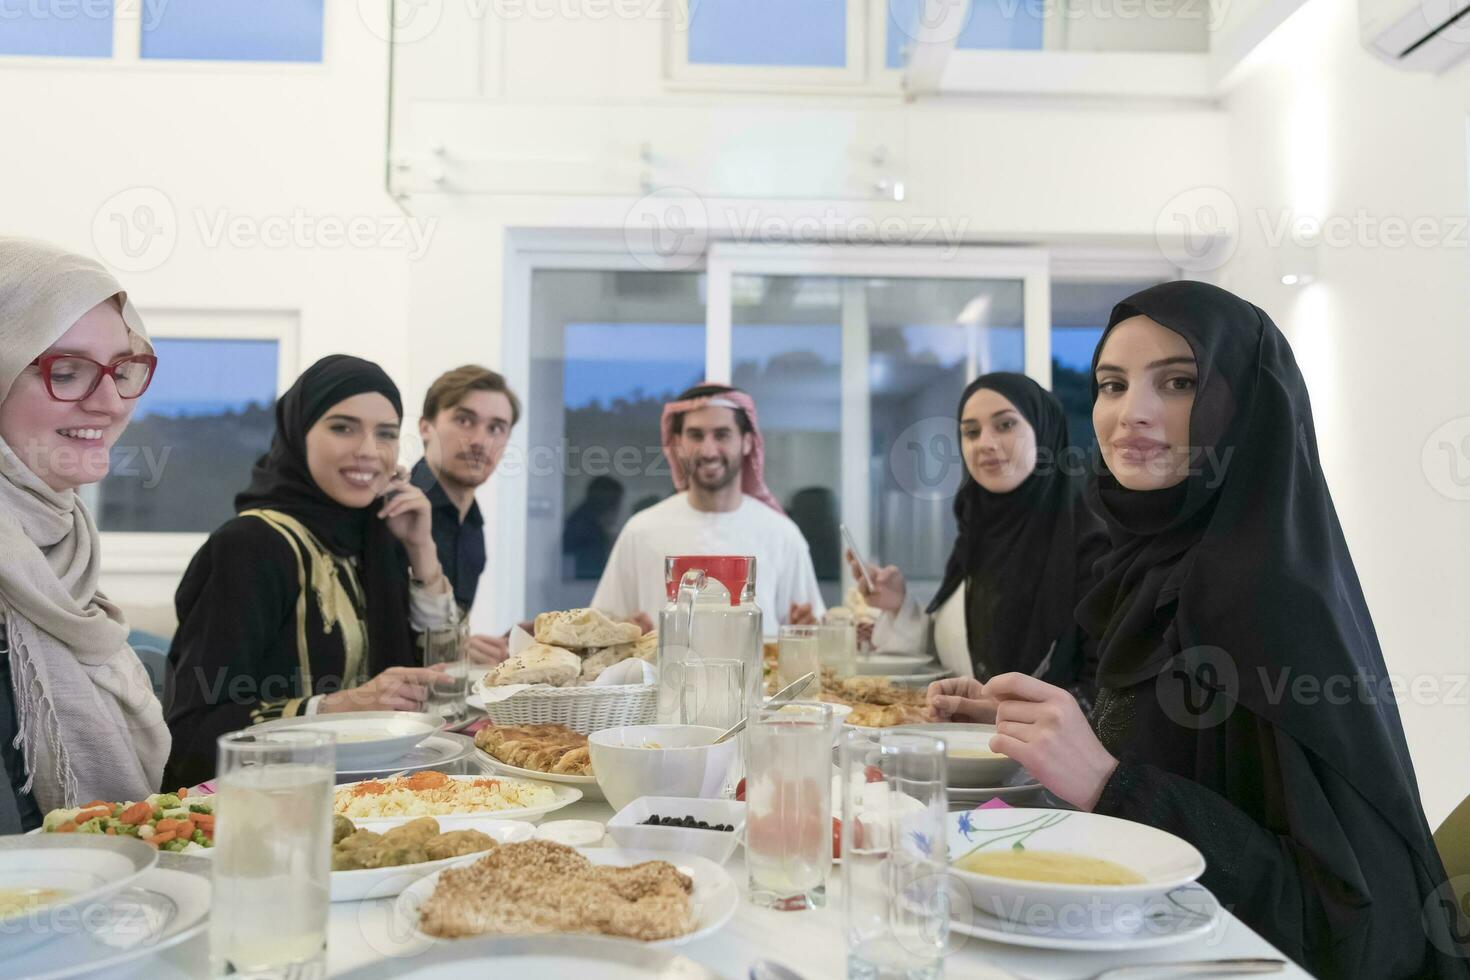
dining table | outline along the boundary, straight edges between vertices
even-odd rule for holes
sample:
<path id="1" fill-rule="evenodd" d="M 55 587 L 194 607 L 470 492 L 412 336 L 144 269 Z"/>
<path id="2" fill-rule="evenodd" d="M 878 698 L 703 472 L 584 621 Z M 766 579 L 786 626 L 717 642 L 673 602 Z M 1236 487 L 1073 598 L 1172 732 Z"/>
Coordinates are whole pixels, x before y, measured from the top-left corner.
<path id="1" fill-rule="evenodd" d="M 805 980 L 839 980 L 846 976 L 846 952 L 842 927 L 840 866 L 833 864 L 825 907 L 798 911 L 776 911 L 749 902 L 742 849 L 724 865 L 741 892 L 741 902 L 732 920 L 715 934 L 680 945 L 675 951 L 729 980 L 745 980 L 759 961 L 774 961 Z M 1225 910 L 1209 933 L 1167 947 L 1107 953 L 1032 948 L 990 941 L 953 933 L 941 976 L 987 980 L 1081 980 L 1113 966 L 1161 964 L 1156 978 L 1177 975 L 1162 964 L 1229 958 L 1278 958 L 1287 961 L 1278 978 L 1310 977 L 1230 912 Z M 376 961 L 399 957 L 406 972 L 429 945 L 427 940 L 409 935 L 393 913 L 393 897 L 331 904 L 327 940 L 327 974 L 334 977 Z M 209 975 L 208 930 L 149 959 L 142 968 L 151 980 L 188 980 Z M 581 799 L 546 818 L 608 821 L 614 814 L 608 803 Z"/>

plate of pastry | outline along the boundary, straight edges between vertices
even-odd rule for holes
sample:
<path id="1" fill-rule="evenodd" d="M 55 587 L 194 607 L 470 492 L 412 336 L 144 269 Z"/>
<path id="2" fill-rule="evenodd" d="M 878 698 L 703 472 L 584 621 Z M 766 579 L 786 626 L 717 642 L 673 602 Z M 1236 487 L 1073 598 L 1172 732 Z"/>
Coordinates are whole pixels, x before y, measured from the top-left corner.
<path id="1" fill-rule="evenodd" d="M 512 776 L 571 785 L 581 788 L 584 799 L 599 800 L 605 799 L 592 771 L 587 736 L 563 725 L 555 724 L 533 724 L 510 726 L 486 726 L 475 734 L 476 755 L 482 764 L 497 772 Z"/>

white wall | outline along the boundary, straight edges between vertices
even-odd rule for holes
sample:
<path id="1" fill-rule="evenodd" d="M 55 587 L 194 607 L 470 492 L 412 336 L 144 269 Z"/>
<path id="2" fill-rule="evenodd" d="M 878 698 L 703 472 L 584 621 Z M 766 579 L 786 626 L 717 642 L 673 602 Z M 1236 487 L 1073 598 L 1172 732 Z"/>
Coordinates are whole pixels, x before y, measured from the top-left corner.
<path id="1" fill-rule="evenodd" d="M 1288 335 L 1309 383 L 1325 469 L 1391 672 L 1440 688 L 1444 697 L 1407 697 L 1400 706 L 1431 826 L 1470 792 L 1463 748 L 1470 743 L 1470 694 L 1460 687 L 1470 668 L 1470 547 L 1470 504 L 1445 495 L 1461 491 L 1440 440 L 1452 442 L 1455 464 L 1464 467 L 1470 444 L 1457 444 L 1470 429 L 1470 252 L 1463 227 L 1467 206 L 1466 120 L 1470 109 L 1470 61 L 1438 77 L 1395 71 L 1370 56 L 1358 46 L 1355 4 L 1310 0 L 1259 51 L 1228 98 L 1232 179 L 1227 188 L 1239 210 L 1243 232 L 1239 250 L 1220 281 L 1265 309 Z M 1317 246 L 1318 280 L 1303 289 L 1280 284 L 1281 256 L 1296 250 L 1271 248 L 1269 232 L 1287 211 L 1340 222 L 1364 214 L 1363 226 L 1423 219 L 1457 239 L 1445 245 L 1388 247 L 1349 230 L 1347 242 Z M 1420 452 L 1437 429 L 1456 420 L 1449 432 L 1436 435 L 1426 464 Z"/>
<path id="2" fill-rule="evenodd" d="M 404 379 L 410 262 L 404 248 L 340 245 L 327 233 L 278 246 L 240 235 L 211 238 L 221 216 L 241 223 L 245 236 L 296 220 L 303 228 L 324 229 L 320 222 L 365 220 L 372 241 L 405 219 L 383 187 L 388 63 L 386 46 L 369 31 L 351 3 L 327 5 L 324 66 L 201 65 L 0 58 L 0 130 L 6 134 L 0 170 L 0 227 L 5 233 L 37 236 L 107 259 L 115 259 L 120 240 L 108 212 L 130 217 L 136 204 L 151 206 L 156 225 L 177 231 L 173 252 L 144 252 L 145 271 L 117 272 L 142 310 L 279 310 L 299 314 L 298 370 L 328 352 L 351 352 L 379 360 Z M 104 574 L 104 586 L 126 604 L 171 605 L 175 575 Z"/>

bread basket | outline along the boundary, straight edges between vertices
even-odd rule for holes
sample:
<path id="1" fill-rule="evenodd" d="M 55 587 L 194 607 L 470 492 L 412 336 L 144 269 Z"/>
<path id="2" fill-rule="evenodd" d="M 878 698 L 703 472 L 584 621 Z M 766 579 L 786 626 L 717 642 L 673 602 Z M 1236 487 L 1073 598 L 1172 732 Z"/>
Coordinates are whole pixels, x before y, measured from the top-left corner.
<path id="1" fill-rule="evenodd" d="M 653 723 L 657 717 L 657 684 L 570 687 L 532 686 L 500 701 L 485 703 L 484 709 L 494 725 L 560 724 L 584 734 L 608 728 Z"/>

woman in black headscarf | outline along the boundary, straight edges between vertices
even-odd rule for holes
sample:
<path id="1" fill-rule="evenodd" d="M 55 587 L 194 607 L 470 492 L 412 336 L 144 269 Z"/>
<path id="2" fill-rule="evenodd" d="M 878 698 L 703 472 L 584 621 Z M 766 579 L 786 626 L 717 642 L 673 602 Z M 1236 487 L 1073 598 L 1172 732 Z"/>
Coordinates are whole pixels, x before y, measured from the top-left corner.
<path id="1" fill-rule="evenodd" d="M 923 614 L 908 592 L 902 573 L 894 566 L 867 569 L 874 588 L 868 590 L 854 558 L 848 554 L 858 590 L 870 605 L 883 611 L 874 629 L 874 644 L 886 650 L 923 651 L 932 626 L 932 645 L 942 665 L 959 676 L 931 685 L 930 705 L 939 719 L 990 721 L 994 706 L 978 707 L 980 682 L 1007 671 L 1034 674 L 1090 700 L 1096 666 L 1093 645 L 1085 642 L 1072 611 L 1091 584 L 1091 568 L 1108 546 L 1101 522 L 1086 506 L 1082 493 L 1086 468 L 1080 452 L 1068 444 L 1065 415 L 1058 400 L 1028 376 L 997 371 L 978 377 L 964 389 L 956 413 L 965 472 L 953 506 L 959 533 L 939 589 Z"/>
<path id="2" fill-rule="evenodd" d="M 193 785 L 214 774 L 217 736 L 274 718 L 349 710 L 411 710 L 420 707 L 441 670 L 422 668 L 418 643 L 457 643 L 459 615 L 432 542 L 430 503 L 396 464 L 402 408 L 397 387 L 375 363 L 335 354 L 312 365 L 276 404 L 276 429 L 269 451 L 256 463 L 249 487 L 235 499 L 237 515 L 214 532 L 193 558 L 175 595 L 180 626 L 171 647 L 165 686 L 166 717 L 174 740 L 164 785 Z"/>
<path id="3" fill-rule="evenodd" d="M 1099 644 L 1099 695 L 1092 729 L 1067 693 L 1023 675 L 998 676 L 984 691 L 1000 702 L 994 748 L 1021 761 L 1051 792 L 1082 809 L 1143 822 L 1179 835 L 1199 848 L 1208 862 L 1201 883 L 1278 949 L 1320 976 L 1372 978 L 1470 976 L 1457 935 L 1464 935 L 1425 818 L 1378 641 L 1321 469 L 1305 383 L 1285 339 L 1263 311 L 1219 288 L 1195 282 L 1172 282 L 1133 295 L 1116 306 L 1094 359 L 1094 417 L 1102 463 L 1088 490 L 1113 534 L 1113 549 L 1101 565 L 1102 578 L 1078 608 L 1078 618 Z"/>

